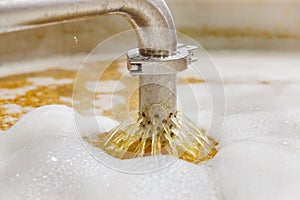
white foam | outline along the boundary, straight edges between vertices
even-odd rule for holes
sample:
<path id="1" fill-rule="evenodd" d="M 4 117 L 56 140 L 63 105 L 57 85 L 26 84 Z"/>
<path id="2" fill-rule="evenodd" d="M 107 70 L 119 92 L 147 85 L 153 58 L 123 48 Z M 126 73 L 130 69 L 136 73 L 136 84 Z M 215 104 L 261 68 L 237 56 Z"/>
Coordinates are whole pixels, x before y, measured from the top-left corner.
<path id="1" fill-rule="evenodd" d="M 103 165 L 94 159 L 87 151 L 79 139 L 77 133 L 77 127 L 74 118 L 74 114 L 73 110 L 64 106 L 45 106 L 31 112 L 25 116 L 13 127 L 8 131 L 1 134 L 0 140 L 1 144 L 0 149 L 0 175 L 1 179 L 0 186 L 0 195 L 5 199 L 113 199 L 195 199 L 201 196 L 204 199 L 217 199 L 217 195 L 214 184 L 211 180 L 211 174 L 209 165 L 205 164 L 198 166 L 182 161 L 178 161 L 168 167 L 152 173 L 141 174 L 124 173 L 117 171 Z M 139 163 L 144 163 L 148 165 L 152 158 L 143 158 L 125 161 L 117 161 L 122 168 L 122 165 L 133 166 Z M 102 117 L 98 119 L 102 124 L 104 128 L 110 129 L 115 122 Z M 89 127 L 88 132 L 93 132 L 94 127 Z"/>
<path id="2" fill-rule="evenodd" d="M 226 98 L 228 115 L 225 122 L 223 133 L 218 140 L 220 144 L 220 151 L 211 161 L 196 165 L 179 160 L 169 166 L 151 173 L 141 174 L 124 173 L 111 168 L 136 171 L 140 168 L 149 169 L 157 162 L 170 161 L 170 157 L 145 158 L 123 161 L 111 158 L 79 140 L 78 131 L 82 130 L 85 136 L 114 127 L 118 123 L 107 118 L 99 116 L 94 124 L 95 118 L 82 118 L 82 126 L 78 127 L 78 121 L 74 120 L 74 115 L 81 119 L 71 108 L 63 106 L 47 106 L 39 108 L 25 115 L 17 124 L 7 131 L 0 131 L 0 199 L 147 199 L 228 199 L 232 200 L 263 199 L 300 199 L 300 194 L 297 190 L 300 184 L 300 139 L 299 68 L 299 56 L 279 54 L 279 58 L 275 55 L 248 52 L 237 55 L 224 52 L 211 54 L 217 64 L 225 82 Z M 43 65 L 48 66 L 38 61 L 35 66 L 20 67 L 19 63 L 15 66 L 2 67 L 0 74 L 4 76 L 15 72 L 20 73 L 31 71 L 33 67 L 37 70 L 45 70 L 37 66 Z M 205 96 L 199 97 L 201 112 L 201 123 L 205 128 L 209 123 L 210 113 L 208 108 L 210 100 Z M 100 160 L 108 162 L 109 167 L 98 161 L 87 151 L 86 147 L 93 152 L 98 152 Z M 186 114 L 192 116 L 193 107 L 189 106 Z M 77 69 L 80 64 L 78 59 L 72 70 Z M 272 84 L 260 84 L 260 81 L 270 81 Z M 113 82 L 108 82 L 107 87 L 114 88 Z M 71 66 L 74 61 L 70 61 L 64 66 Z M 57 62 L 60 66 L 63 61 Z"/>
<path id="3" fill-rule="evenodd" d="M 220 139 L 221 147 L 220 151 L 215 158 L 208 162 L 198 165 L 192 164 L 179 160 L 167 167 L 154 172 L 143 174 L 137 174 L 120 172 L 102 164 L 90 155 L 78 136 L 78 126 L 73 116 L 81 117 L 70 108 L 63 106 L 54 105 L 39 108 L 26 115 L 11 129 L 2 133 L 0 149 L 0 195 L 5 199 L 118 199 L 257 199 L 299 199 L 298 187 L 300 183 L 300 143 L 299 132 L 294 127 L 299 124 L 300 109 L 281 112 L 260 112 L 231 115 L 227 120 L 223 135 Z M 119 169 L 127 166 L 150 165 L 152 162 L 151 157 L 124 161 L 114 160 Z M 104 117 L 98 117 L 97 120 L 103 129 L 110 129 L 118 123 Z M 92 119 L 83 119 L 87 136 L 100 128 L 90 123 Z M 163 161 L 165 157 L 158 157 L 158 161 Z M 103 154 L 98 154 L 104 158 Z"/>

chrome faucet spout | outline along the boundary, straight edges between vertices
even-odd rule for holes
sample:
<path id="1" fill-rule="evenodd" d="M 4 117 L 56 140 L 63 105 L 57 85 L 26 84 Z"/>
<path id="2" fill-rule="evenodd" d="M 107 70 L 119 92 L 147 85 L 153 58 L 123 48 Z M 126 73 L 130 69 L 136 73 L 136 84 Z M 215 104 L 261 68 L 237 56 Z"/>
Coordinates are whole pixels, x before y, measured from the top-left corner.
<path id="1" fill-rule="evenodd" d="M 137 35 L 138 44 L 141 54 L 146 55 L 159 53 L 159 55 L 164 54 L 170 55 L 175 52 L 177 43 L 175 27 L 171 14 L 164 0 L 79 0 L 5 0 L 0 2 L 0 33 L 10 32 L 42 26 L 50 24 L 95 17 L 101 15 L 107 15 L 112 14 L 121 16 L 129 21 L 136 31 Z M 157 31 L 153 31 L 153 29 L 144 29 L 148 27 L 155 27 Z"/>

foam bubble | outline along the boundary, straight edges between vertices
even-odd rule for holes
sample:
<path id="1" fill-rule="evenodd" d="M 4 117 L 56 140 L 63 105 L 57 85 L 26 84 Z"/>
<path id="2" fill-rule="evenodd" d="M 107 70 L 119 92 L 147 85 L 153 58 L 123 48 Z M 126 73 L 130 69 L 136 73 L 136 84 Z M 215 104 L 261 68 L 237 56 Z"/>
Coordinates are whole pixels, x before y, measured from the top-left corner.
<path id="1" fill-rule="evenodd" d="M 45 106 L 31 112 L 22 118 L 16 125 L 6 132 L 0 137 L 1 142 L 0 151 L 1 164 L 0 173 L 1 180 L 0 185 L 0 190 L 1 196 L 5 199 L 83 199 L 135 199 L 139 198 L 148 199 L 152 199 L 156 198 L 161 199 L 194 199 L 200 196 L 206 199 L 217 199 L 216 187 L 212 181 L 209 164 L 204 164 L 199 166 L 179 160 L 172 165 L 168 167 L 152 173 L 140 174 L 122 173 L 105 166 L 98 162 L 90 155 L 82 144 L 78 137 L 76 124 L 74 120 L 74 111 L 68 107 L 62 106 Z M 141 160 L 146 166 L 149 158 L 141 158 L 124 161 L 119 161 L 120 165 L 134 165 Z M 98 120 L 102 122 L 103 127 L 109 129 L 117 123 L 101 116 Z M 95 127 L 89 127 L 88 132 L 92 133 Z"/>
<path id="2" fill-rule="evenodd" d="M 244 114 L 236 114 L 228 116 L 222 137 L 220 139 L 220 152 L 210 161 L 197 165 L 178 160 L 168 167 L 149 173 L 139 174 L 119 172 L 99 162 L 89 153 L 78 136 L 74 115 L 78 115 L 73 109 L 63 106 L 53 105 L 39 108 L 27 114 L 14 126 L 9 131 L 1 132 L 0 143 L 0 194 L 3 199 L 123 199 L 229 199 L 299 199 L 300 171 L 300 136 L 295 128 L 299 123 L 300 110 L 252 112 Z M 88 118 L 82 119 L 85 126 L 86 134 L 89 135 L 98 130 L 100 125 L 103 130 L 109 130 L 118 123 L 105 117 L 98 117 L 99 126 L 93 126 Z M 112 158 L 121 167 L 128 166 L 149 165 L 153 162 L 150 157 L 122 161 Z M 156 158 L 164 160 L 165 156 Z"/>

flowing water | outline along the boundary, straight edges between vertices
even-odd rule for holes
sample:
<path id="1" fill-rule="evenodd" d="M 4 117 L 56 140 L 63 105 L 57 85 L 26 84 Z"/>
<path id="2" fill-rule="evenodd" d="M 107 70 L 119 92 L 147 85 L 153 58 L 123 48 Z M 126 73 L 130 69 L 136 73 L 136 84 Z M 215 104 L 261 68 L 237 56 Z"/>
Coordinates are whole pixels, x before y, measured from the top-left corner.
<path id="1" fill-rule="evenodd" d="M 89 142 L 98 147 L 104 150 L 109 154 L 117 158 L 126 159 L 148 156 L 165 155 L 171 155 L 196 164 L 211 159 L 217 152 L 215 146 L 218 144 L 212 140 L 214 139 L 209 138 L 203 130 L 199 130 L 188 118 L 180 113 L 174 113 L 160 123 L 158 122 L 159 118 L 156 118 L 150 121 L 145 119 L 142 115 L 136 114 L 133 121 L 130 118 L 129 122 L 123 122 L 115 128 L 104 134 L 99 134 L 95 139 L 84 138 Z"/>

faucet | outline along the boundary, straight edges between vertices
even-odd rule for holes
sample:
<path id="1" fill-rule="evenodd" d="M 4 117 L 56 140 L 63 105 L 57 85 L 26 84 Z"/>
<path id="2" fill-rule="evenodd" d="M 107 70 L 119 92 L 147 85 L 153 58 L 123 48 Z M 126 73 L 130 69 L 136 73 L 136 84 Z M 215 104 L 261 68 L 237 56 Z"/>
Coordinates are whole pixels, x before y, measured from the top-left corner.
<path id="1" fill-rule="evenodd" d="M 186 130 L 182 131 L 184 135 L 175 131 L 181 129 L 181 122 L 174 118 L 177 112 L 176 107 L 177 102 L 176 89 L 176 76 L 177 72 L 187 69 L 188 65 L 194 60 L 192 51 L 198 47 L 192 46 L 177 45 L 176 30 L 172 16 L 164 0 L 50 0 L 2 0 L 0 3 L 0 33 L 10 32 L 58 23 L 95 17 L 101 15 L 118 15 L 125 18 L 133 27 L 136 32 L 138 45 L 136 49 L 129 50 L 127 54 L 127 67 L 132 76 L 139 76 L 139 114 L 140 118 L 139 123 L 136 127 L 137 133 L 141 133 L 138 140 L 141 144 L 137 144 L 142 148 L 134 148 L 138 150 L 133 154 L 139 156 L 143 156 L 146 152 L 145 145 L 150 143 L 151 155 L 162 152 L 163 143 L 168 143 L 172 150 L 169 153 L 174 155 L 177 150 L 182 150 L 183 159 L 198 162 L 214 150 L 214 142 L 208 138 L 200 131 L 195 133 L 194 129 Z M 133 145 L 127 137 L 123 138 L 122 134 L 118 135 L 118 128 L 108 134 L 108 140 L 103 144 L 113 143 L 117 146 L 121 147 Z M 195 147 L 190 147 L 190 143 L 196 143 Z M 121 141 L 126 141 L 126 145 L 119 143 Z M 124 158 L 123 154 L 115 157 Z M 115 144 L 113 138 L 117 138 Z M 123 152 L 129 149 L 121 149 Z M 201 155 L 200 151 L 205 153 Z M 190 138 L 187 142 L 186 138 Z"/>
<path id="2" fill-rule="evenodd" d="M 39 26 L 44 26 L 48 24 L 61 23 L 68 21 L 84 19 L 104 15 L 118 15 L 125 18 L 134 28 L 136 30 L 139 48 L 144 55 L 154 50 L 160 50 L 166 52 L 169 54 L 176 51 L 176 47 L 177 43 L 175 27 L 171 14 L 166 4 L 163 0 L 78 0 L 2 0 L 0 3 L 0 32 L 8 32 L 32 28 Z M 170 30 L 163 33 L 159 32 L 148 33 L 148 32 L 142 29 L 145 27 L 157 27 Z"/>
<path id="3" fill-rule="evenodd" d="M 155 102 L 161 102 L 167 96 L 172 99 L 165 103 L 170 107 L 169 113 L 174 112 L 176 107 L 176 80 L 175 71 L 186 69 L 188 62 L 190 49 L 182 49 L 178 54 L 177 45 L 176 30 L 172 16 L 164 0 L 69 0 L 5 0 L 0 2 L 0 33 L 5 33 L 38 27 L 53 24 L 89 18 L 104 15 L 118 15 L 125 18 L 135 29 L 137 37 L 138 48 L 128 52 L 128 68 L 133 75 L 140 75 L 140 83 L 146 85 L 149 81 L 158 83 L 154 88 L 154 84 L 150 84 L 146 87 L 140 87 L 140 112 L 145 115 L 149 107 Z M 174 73 L 165 79 L 161 79 L 159 71 L 152 70 L 157 76 L 150 77 L 143 73 L 145 66 L 150 63 L 167 63 L 175 69 Z M 173 94 L 166 95 L 166 90 L 159 86 L 167 87 Z M 155 99 L 152 94 L 157 94 Z M 138 70 L 134 70 L 137 66 Z"/>

